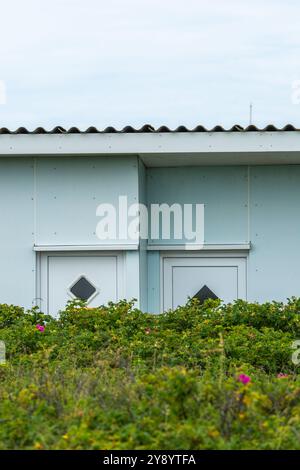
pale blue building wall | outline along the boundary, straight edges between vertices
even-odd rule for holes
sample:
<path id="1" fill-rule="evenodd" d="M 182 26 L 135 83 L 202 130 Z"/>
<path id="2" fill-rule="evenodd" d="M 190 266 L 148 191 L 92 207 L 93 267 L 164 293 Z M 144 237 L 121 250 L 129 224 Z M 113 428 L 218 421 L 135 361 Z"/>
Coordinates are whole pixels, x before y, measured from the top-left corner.
<path id="1" fill-rule="evenodd" d="M 128 242 L 126 239 L 118 240 L 98 240 L 96 233 L 96 225 L 100 219 L 96 217 L 96 209 L 99 203 L 109 203 L 117 207 L 119 195 L 128 195 L 128 205 L 138 202 L 138 162 L 137 157 L 83 157 L 44 157 L 36 159 L 36 168 L 35 172 L 36 188 L 36 244 L 87 245 Z"/>
<path id="2" fill-rule="evenodd" d="M 161 308 L 160 305 L 160 295 L 161 297 L 160 288 L 161 284 L 160 255 L 160 251 L 149 251 L 148 256 L 148 311 L 152 313 L 159 312 Z"/>
<path id="3" fill-rule="evenodd" d="M 125 243 L 132 243 L 132 240 L 99 240 L 96 235 L 96 226 L 99 219 L 96 215 L 96 209 L 99 203 L 110 203 L 117 207 L 119 195 L 127 195 L 129 205 L 138 202 L 139 196 L 138 160 L 136 156 L 116 157 L 59 157 L 18 157 L 0 158 L 0 213 L 1 217 L 0 236 L 0 303 L 8 303 L 17 304 L 29 308 L 35 304 L 37 292 L 36 263 L 37 255 L 34 251 L 34 245 L 45 246 L 76 245 L 89 246 Z M 140 286 L 139 282 L 140 262 L 139 251 L 124 251 L 124 276 L 126 297 L 140 299 Z"/>
<path id="4" fill-rule="evenodd" d="M 252 245 L 249 255 L 248 272 L 248 298 L 259 301 L 272 300 L 286 300 L 287 297 L 300 296 L 300 165 L 287 165 L 285 166 L 258 166 L 250 168 L 250 237 Z"/>
<path id="5" fill-rule="evenodd" d="M 292 295 L 300 296 L 300 165 L 262 166 L 228 166 L 161 168 L 146 168 L 137 156 L 107 157 L 12 157 L 0 159 L 0 212 L 1 216 L 0 237 L 0 260 L 1 264 L 0 283 L 0 303 L 6 302 L 31 307 L 36 295 L 36 256 L 33 245 L 94 245 L 104 243 L 120 243 L 120 239 L 101 242 L 96 236 L 96 206 L 102 202 L 117 204 L 119 195 L 128 195 L 128 203 L 205 203 L 205 242 L 215 244 L 241 244 L 252 242 L 248 257 L 248 299 L 260 301 L 273 300 L 283 300 Z M 153 312 L 160 311 L 160 251 L 147 251 L 146 241 L 142 241 L 139 251 L 125 251 L 125 289 L 127 298 L 139 298 L 141 309 Z M 171 244 L 169 240 L 151 240 L 151 245 Z M 177 244 L 185 240 L 172 240 Z"/>
<path id="6" fill-rule="evenodd" d="M 205 242 L 209 244 L 240 244 L 251 242 L 251 248 L 248 254 L 247 291 L 247 300 L 260 302 L 274 300 L 283 301 L 292 296 L 300 296 L 300 165 L 281 165 L 277 166 L 243 166 L 175 168 L 158 168 L 148 169 L 147 187 L 148 203 L 205 203 Z M 160 310 L 160 251 L 151 251 L 148 255 L 148 310 L 154 312 Z M 170 245 L 169 240 L 151 240 L 152 245 Z M 172 240 L 174 244 L 181 243 L 186 240 Z"/>
<path id="7" fill-rule="evenodd" d="M 147 239 L 141 237 L 140 241 L 139 258 L 139 288 L 140 308 L 145 311 L 148 309 L 148 266 Z M 139 182 L 139 202 L 147 207 L 147 170 L 143 162 L 139 160 L 138 172 Z"/>
<path id="8" fill-rule="evenodd" d="M 31 306 L 35 292 L 35 279 L 36 273 L 35 254 L 33 250 L 34 236 L 34 160 L 30 158 L 14 159 L 16 158 L 0 158 L 0 242 L 0 303 L 4 303 Z"/>
<path id="9" fill-rule="evenodd" d="M 249 234 L 248 229 L 248 170 L 246 166 L 235 167 L 231 166 L 217 167 L 200 167 L 156 168 L 149 168 L 147 182 L 148 203 L 152 204 L 164 202 L 168 204 L 178 203 L 183 204 L 196 203 L 205 205 L 205 243 L 213 244 L 222 243 L 247 243 Z M 150 240 L 150 244 L 171 244 L 168 240 L 161 239 L 155 240 Z M 182 244 L 185 240 L 173 240 L 172 243 Z"/>
<path id="10" fill-rule="evenodd" d="M 244 244 L 249 242 L 249 171 L 247 166 L 225 166 L 221 167 L 217 166 L 206 167 L 200 166 L 196 167 L 158 168 L 147 168 L 147 190 L 148 204 L 160 204 L 165 202 L 171 205 L 175 203 L 186 204 L 204 204 L 204 243 L 209 244 Z M 160 311 L 161 282 L 160 251 L 150 251 L 148 255 L 148 310 L 152 312 Z M 184 239 L 163 240 L 160 236 L 159 240 L 149 240 L 149 245 L 160 245 L 181 244 L 188 241 Z M 171 222 L 171 235 L 174 226 Z"/>

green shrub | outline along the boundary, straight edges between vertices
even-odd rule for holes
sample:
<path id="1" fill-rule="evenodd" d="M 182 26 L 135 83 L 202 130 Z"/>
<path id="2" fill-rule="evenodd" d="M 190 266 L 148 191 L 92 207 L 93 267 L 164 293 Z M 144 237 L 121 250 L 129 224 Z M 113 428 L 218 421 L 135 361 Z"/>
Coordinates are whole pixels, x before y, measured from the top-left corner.
<path id="1" fill-rule="evenodd" d="M 186 306 L 158 315 L 143 313 L 134 308 L 134 302 L 122 301 L 116 304 L 89 309 L 81 301 L 70 302 L 57 320 L 43 314 L 35 308 L 29 311 L 14 306 L 0 305 L 0 340 L 6 341 L 7 363 L 0 366 L 0 449 L 262 449 L 299 449 L 300 417 L 300 380 L 297 367 L 291 360 L 292 342 L 300 336 L 299 299 L 291 299 L 286 304 L 276 303 L 256 304 L 239 301 L 225 306 L 216 301 L 208 301 L 202 305 L 192 299 Z M 251 380 L 247 383 L 242 383 L 240 374 L 247 374 Z"/>

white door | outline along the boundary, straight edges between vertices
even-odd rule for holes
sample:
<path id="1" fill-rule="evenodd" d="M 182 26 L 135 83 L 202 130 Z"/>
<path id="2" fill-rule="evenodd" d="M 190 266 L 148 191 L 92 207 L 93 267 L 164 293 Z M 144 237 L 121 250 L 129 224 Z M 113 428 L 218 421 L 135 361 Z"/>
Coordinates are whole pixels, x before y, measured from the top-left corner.
<path id="1" fill-rule="evenodd" d="M 42 255 L 41 262 L 41 310 L 56 317 L 58 312 L 65 307 L 68 300 L 78 298 L 86 301 L 88 306 L 98 306 L 106 303 L 110 301 L 117 301 L 123 296 L 122 279 L 122 256 L 119 254 L 109 254 L 105 255 L 101 254 L 55 254 L 47 253 Z"/>
<path id="2" fill-rule="evenodd" d="M 187 302 L 188 298 L 196 296 L 201 300 L 205 300 L 205 298 L 218 298 L 227 303 L 231 302 L 236 299 L 246 299 L 246 258 L 228 257 L 192 257 L 184 256 L 168 257 L 163 258 L 163 310 L 174 308 Z"/>

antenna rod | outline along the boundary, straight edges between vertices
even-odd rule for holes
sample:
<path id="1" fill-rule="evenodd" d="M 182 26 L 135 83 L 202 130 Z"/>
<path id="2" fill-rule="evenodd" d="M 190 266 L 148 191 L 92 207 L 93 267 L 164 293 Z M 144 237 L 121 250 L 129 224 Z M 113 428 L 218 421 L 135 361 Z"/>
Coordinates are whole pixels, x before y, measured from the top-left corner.
<path id="1" fill-rule="evenodd" d="M 253 107 L 252 102 L 250 102 L 249 119 L 249 123 L 251 126 L 252 122 L 252 115 Z"/>

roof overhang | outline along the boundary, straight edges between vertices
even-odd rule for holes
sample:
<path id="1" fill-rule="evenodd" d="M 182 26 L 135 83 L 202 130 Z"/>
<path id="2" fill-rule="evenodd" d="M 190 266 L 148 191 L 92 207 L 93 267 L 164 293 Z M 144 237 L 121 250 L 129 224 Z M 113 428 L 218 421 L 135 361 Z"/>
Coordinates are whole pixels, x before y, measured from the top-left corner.
<path id="1" fill-rule="evenodd" d="M 146 133 L 108 133 L 52 134 L 5 134 L 0 136 L 0 157 L 17 156 L 102 156 L 106 155 L 116 156 L 139 155 L 146 166 L 186 166 L 206 165 L 291 164 L 300 164 L 300 131 L 278 131 L 274 132 L 262 131 L 260 132 L 198 132 Z"/>

